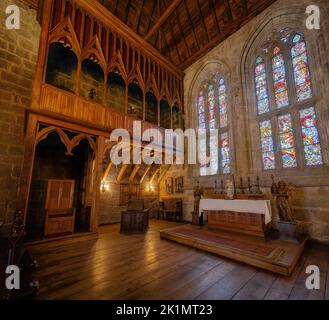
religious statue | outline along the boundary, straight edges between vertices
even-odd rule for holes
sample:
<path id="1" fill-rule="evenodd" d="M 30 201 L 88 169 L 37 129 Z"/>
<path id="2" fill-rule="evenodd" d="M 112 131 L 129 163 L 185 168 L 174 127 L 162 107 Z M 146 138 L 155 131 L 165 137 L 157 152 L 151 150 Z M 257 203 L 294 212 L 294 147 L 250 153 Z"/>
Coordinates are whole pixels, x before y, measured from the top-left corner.
<path id="1" fill-rule="evenodd" d="M 204 191 L 203 187 L 199 187 L 199 181 L 198 183 L 194 188 L 194 212 L 198 214 L 199 214 L 199 207 L 200 201 L 203 195 Z"/>
<path id="2" fill-rule="evenodd" d="M 290 222 L 294 222 L 294 220 L 292 214 L 291 205 L 291 201 L 292 197 L 295 192 L 295 188 L 291 183 L 287 183 L 283 181 L 279 181 L 277 184 L 274 182 L 274 178 L 272 175 L 273 184 L 272 182 L 271 191 L 272 193 L 275 198 L 280 221 Z"/>
<path id="3" fill-rule="evenodd" d="M 235 196 L 235 191 L 234 182 L 233 184 L 232 180 L 228 179 L 226 182 L 226 199 L 231 200 L 233 200 Z"/>

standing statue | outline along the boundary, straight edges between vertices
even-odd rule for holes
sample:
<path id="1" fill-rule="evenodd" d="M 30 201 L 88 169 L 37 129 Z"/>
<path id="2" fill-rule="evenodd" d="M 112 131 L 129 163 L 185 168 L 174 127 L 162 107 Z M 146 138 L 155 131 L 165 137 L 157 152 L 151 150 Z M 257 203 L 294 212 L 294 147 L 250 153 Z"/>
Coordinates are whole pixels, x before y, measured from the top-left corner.
<path id="1" fill-rule="evenodd" d="M 287 184 L 287 183 L 283 181 L 279 181 L 277 184 L 274 182 L 274 178 L 272 175 L 272 180 L 273 180 L 271 188 L 271 192 L 275 198 L 280 221 L 289 222 L 294 222 L 294 219 L 292 213 L 291 204 L 291 200 L 295 191 L 295 186 L 290 183 Z"/>
<path id="2" fill-rule="evenodd" d="M 235 197 L 235 189 L 234 184 L 231 179 L 230 181 L 229 178 L 226 182 L 226 199 L 229 200 L 233 200 Z"/>
<path id="3" fill-rule="evenodd" d="M 203 187 L 199 187 L 199 181 L 198 183 L 194 188 L 194 212 L 198 214 L 199 214 L 199 207 L 200 201 L 203 195 L 204 191 Z"/>

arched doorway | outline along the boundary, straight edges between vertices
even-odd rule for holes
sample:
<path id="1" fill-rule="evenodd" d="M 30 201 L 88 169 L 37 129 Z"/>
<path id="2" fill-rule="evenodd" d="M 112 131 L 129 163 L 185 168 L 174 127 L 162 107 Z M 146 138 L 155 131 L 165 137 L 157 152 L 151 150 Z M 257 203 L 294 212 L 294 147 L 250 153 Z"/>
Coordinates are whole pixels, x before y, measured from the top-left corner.
<path id="1" fill-rule="evenodd" d="M 27 239 L 30 240 L 53 236 L 58 236 L 80 232 L 90 231 L 90 222 L 94 161 L 95 156 L 93 139 L 97 139 L 94 137 L 87 136 L 74 132 L 45 126 L 39 132 L 45 132 L 44 136 L 41 136 L 35 148 L 35 153 L 30 191 L 26 219 L 26 225 Z M 60 201 L 67 202 L 62 207 Z M 57 201 L 58 208 L 53 204 Z"/>

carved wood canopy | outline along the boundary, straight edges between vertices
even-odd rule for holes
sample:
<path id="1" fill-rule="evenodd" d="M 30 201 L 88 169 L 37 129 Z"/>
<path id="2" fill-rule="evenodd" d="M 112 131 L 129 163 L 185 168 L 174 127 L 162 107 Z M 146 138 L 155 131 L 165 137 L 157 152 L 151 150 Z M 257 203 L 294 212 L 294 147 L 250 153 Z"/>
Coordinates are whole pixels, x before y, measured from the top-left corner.
<path id="1" fill-rule="evenodd" d="M 126 84 L 137 81 L 144 94 L 147 90 L 153 92 L 159 100 L 165 96 L 171 106 L 176 103 L 181 109 L 183 105 L 183 72 L 172 64 L 169 60 L 165 58 L 149 44 L 132 31 L 119 20 L 105 9 L 97 1 L 73 0 L 54 0 L 53 10 L 50 25 L 50 30 L 48 38 L 48 43 L 60 42 L 70 47 L 80 61 L 89 58 L 93 55 L 105 73 L 116 71 L 120 73 Z"/>

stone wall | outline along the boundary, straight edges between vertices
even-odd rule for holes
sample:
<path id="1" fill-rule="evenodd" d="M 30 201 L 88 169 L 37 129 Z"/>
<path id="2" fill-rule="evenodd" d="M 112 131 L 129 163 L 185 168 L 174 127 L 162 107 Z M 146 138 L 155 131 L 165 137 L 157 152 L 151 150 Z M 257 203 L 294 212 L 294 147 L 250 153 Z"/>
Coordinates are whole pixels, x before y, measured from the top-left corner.
<path id="1" fill-rule="evenodd" d="M 119 170 L 115 167 L 113 167 L 105 181 L 109 186 L 109 190 L 107 191 L 101 192 L 100 207 L 99 223 L 104 224 L 115 223 L 120 222 L 121 215 L 121 211 L 126 209 L 127 205 L 120 205 L 120 183 L 116 179 Z M 153 190 L 149 192 L 148 185 L 148 177 L 144 181 L 140 186 L 140 191 L 139 198 L 143 199 L 145 208 L 150 208 L 152 203 L 159 198 L 159 185 L 155 182 L 152 183 Z M 134 169 L 132 165 L 131 168 L 128 168 L 121 183 L 128 183 L 128 179 L 132 169 Z M 140 181 L 140 177 L 137 173 L 133 183 L 137 183 Z M 144 168 L 140 168 L 140 172 L 142 172 Z M 153 211 L 151 209 L 151 217 Z"/>
<path id="2" fill-rule="evenodd" d="M 11 222 L 16 206 L 16 201 L 18 181 L 20 175 L 24 150 L 24 135 L 25 113 L 24 108 L 29 108 L 38 51 L 40 31 L 40 27 L 36 19 L 36 10 L 28 8 L 25 1 L 21 2 L 18 0 L 1 0 L 0 5 L 0 133 L 0 220 L 7 222 Z M 20 9 L 20 30 L 7 30 L 5 26 L 5 20 L 7 16 L 5 13 L 6 6 L 16 4 Z"/>
<path id="3" fill-rule="evenodd" d="M 329 82 L 329 40 L 328 36 L 329 26 L 328 18 L 329 10 L 329 2 L 325 0 L 316 0 L 311 2 L 306 0 L 279 0 L 187 69 L 184 84 L 184 95 L 186 118 L 186 129 L 195 127 L 197 114 L 196 99 L 200 84 L 214 71 L 219 71 L 226 79 L 229 95 L 229 118 L 231 123 L 230 132 L 232 139 L 233 172 L 237 178 L 250 176 L 254 180 L 258 174 L 265 192 L 269 192 L 271 181 L 270 175 L 274 174 L 277 181 L 281 179 L 294 183 L 297 187 L 297 193 L 293 204 L 295 218 L 303 223 L 305 229 L 313 239 L 323 242 L 329 243 L 329 169 L 328 165 L 329 155 L 328 143 L 329 121 L 329 98 L 327 94 Z M 272 31 L 284 28 L 288 27 L 303 33 L 309 45 L 309 52 L 313 77 L 313 84 L 316 94 L 316 105 L 319 121 L 319 126 L 324 159 L 326 164 L 317 168 L 300 168 L 292 170 L 276 170 L 272 172 L 263 172 L 261 164 L 258 125 L 255 118 L 255 104 L 252 69 L 257 47 L 271 36 Z M 203 186 L 213 187 L 215 179 L 225 181 L 227 177 L 219 175 L 211 177 L 198 177 L 196 166 L 186 166 L 185 170 L 184 211 L 185 220 L 191 220 L 193 197 L 192 187 L 198 178 Z M 306 17 L 305 13 L 306 7 L 311 4 L 319 5 L 321 14 L 321 30 L 307 30 L 305 23 Z M 166 176 L 175 176 L 178 168 L 174 167 Z M 161 186 L 161 196 L 165 195 L 164 179 Z"/>

